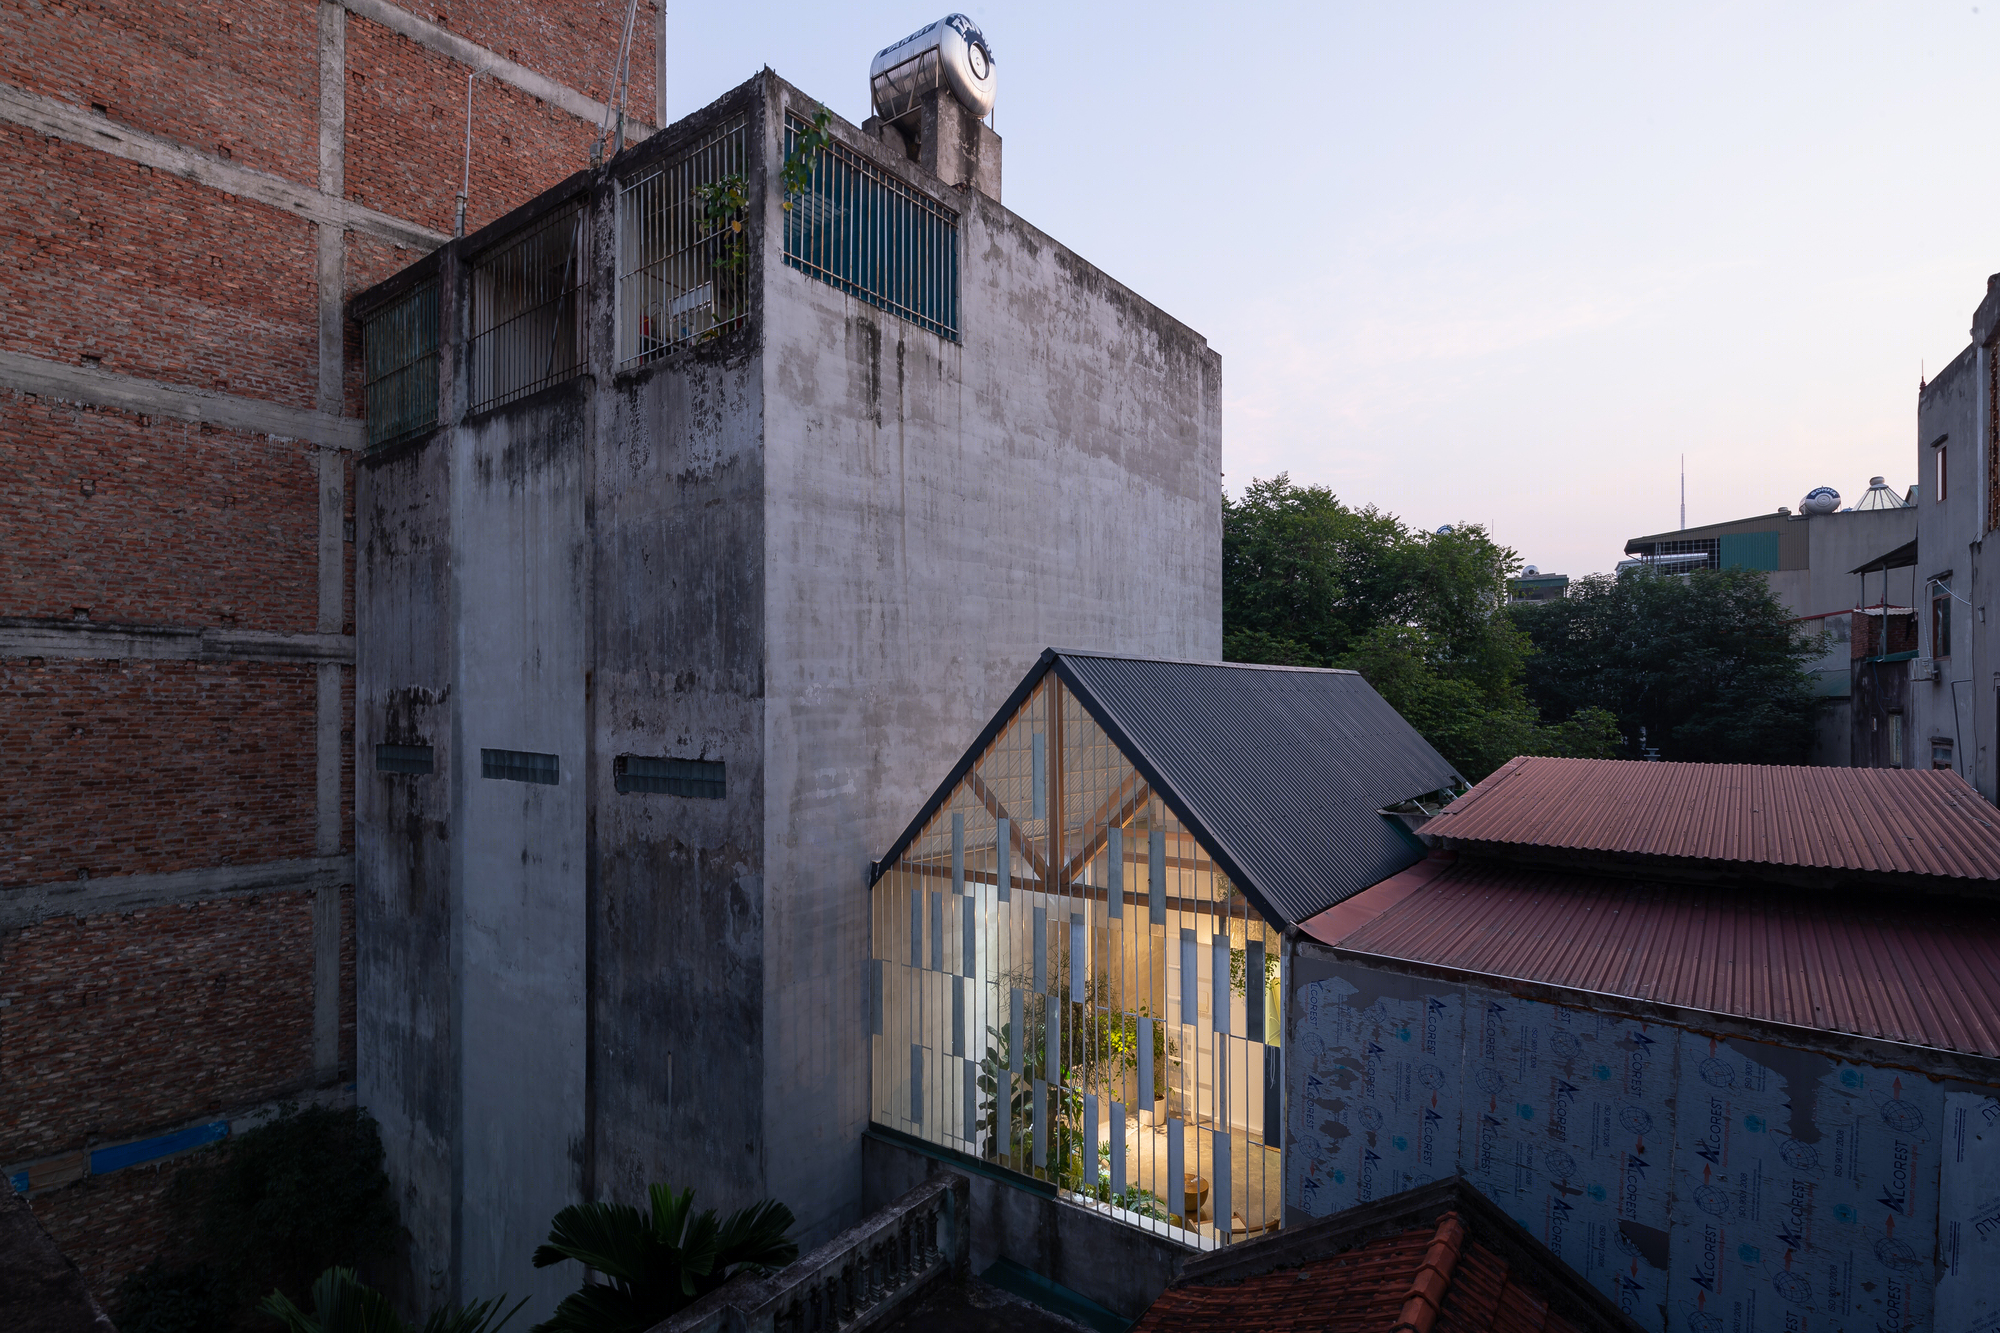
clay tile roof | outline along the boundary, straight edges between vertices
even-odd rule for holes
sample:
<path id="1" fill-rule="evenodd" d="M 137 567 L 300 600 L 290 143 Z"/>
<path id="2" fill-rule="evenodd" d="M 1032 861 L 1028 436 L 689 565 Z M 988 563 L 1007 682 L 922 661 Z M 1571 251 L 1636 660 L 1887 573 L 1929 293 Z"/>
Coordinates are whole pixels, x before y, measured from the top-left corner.
<path id="1" fill-rule="evenodd" d="M 1465 843 L 1511 844 L 1610 853 L 1968 879 L 2000 878 L 2000 815 L 1953 771 L 1678 763 L 1522 757 L 1505 764 L 1427 823 L 1424 833 Z"/>
<path id="2" fill-rule="evenodd" d="M 1185 1275 L 1158 1298 L 1136 1326 L 1133 1333 L 1211 1333 L 1218 1329 L 1254 1329 L 1279 1333 L 1539 1333 L 1629 1333 L 1637 1329 L 1605 1297 L 1459 1178 L 1426 1185 L 1191 1262 Z"/>

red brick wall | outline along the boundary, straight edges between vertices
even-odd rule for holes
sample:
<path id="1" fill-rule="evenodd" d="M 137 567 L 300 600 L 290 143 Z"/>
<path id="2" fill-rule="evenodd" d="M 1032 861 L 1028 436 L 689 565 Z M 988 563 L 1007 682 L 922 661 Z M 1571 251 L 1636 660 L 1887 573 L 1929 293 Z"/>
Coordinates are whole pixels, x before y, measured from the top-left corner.
<path id="1" fill-rule="evenodd" d="M 312 1072 L 312 912 L 308 894 L 290 893 L 40 924 L 0 938 L 0 1162 L 137 1137 L 300 1087 Z M 317 233 L 308 221 L 98 151 L 0 125 L 0 350 L 306 408 L 318 406 Z M 316 669 L 308 664 L 0 659 L 0 752 L 8 758 L 10 800 L 0 807 L 0 895 L 13 885 L 308 857 L 316 850 Z M 315 452 L 309 445 L 0 391 L 0 456 L 11 482 L 0 503 L 0 615 L 181 625 L 306 632 L 317 627 L 319 522 Z M 0 0 L 0 80 L 239 165 L 317 186 L 319 10 L 306 0 Z M 464 149 L 465 69 L 363 18 L 347 16 L 345 181 L 348 198 L 442 232 L 452 230 Z M 476 85 L 470 227 L 479 227 L 586 165 L 594 126 L 491 79 Z M 410 11 L 590 96 L 606 98 L 624 2 L 412 4 Z M 95 1178 L 36 1198 L 35 1211 L 105 1296 L 169 1237 L 158 1195 L 178 1162 Z M 351 232 L 346 238 L 346 295 L 402 270 L 420 254 Z M 341 670 L 340 847 L 352 850 L 356 764 L 352 670 Z M 653 120 L 657 0 L 648 0 L 636 23 L 629 110 Z M 345 1071 L 355 1064 L 352 890 L 341 899 L 339 1054 Z M 360 415 L 361 346 L 349 329 L 342 387 L 349 415 Z M 353 546 L 344 542 L 342 632 L 353 633 Z M 351 519 L 354 460 L 344 461 Z"/>
<path id="2" fill-rule="evenodd" d="M 313 856 L 315 850 L 315 672 L 312 666 L 274 663 L 118 662 L 98 660 L 0 659 L 0 752 L 9 756 L 8 800 L 0 804 L 0 888 L 78 877 L 80 869 L 96 877 Z"/>
<path id="3" fill-rule="evenodd" d="M 296 1089 L 312 1075 L 312 896 L 305 891 L 155 908 L 129 915 L 51 918 L 0 941 L 0 1051 L 0 1161 L 18 1161 L 154 1132 Z"/>
<path id="4" fill-rule="evenodd" d="M 464 175 L 466 71 L 464 67 L 364 19 L 350 17 L 347 35 L 349 71 L 346 112 L 345 188 L 349 199 L 447 233 L 455 227 L 456 199 Z M 482 79 L 475 85 L 472 175 L 467 227 L 468 232 L 522 204 L 588 164 L 593 127 L 510 86 Z"/>
<path id="5" fill-rule="evenodd" d="M 317 369 L 316 245 L 310 223 L 91 149 L 0 125 L 0 318 L 0 347 L 74 365 L 87 356 L 100 358 L 102 369 L 305 407 L 315 405 Z"/>
<path id="6" fill-rule="evenodd" d="M 563 5 L 497 4 L 421 4 L 412 0 L 405 7 L 520 64 L 601 101 L 609 101 L 611 89 L 608 84 L 626 13 L 623 0 L 577 0 Z M 627 104 L 629 114 L 647 125 L 655 121 L 657 1 L 643 0 L 637 11 Z"/>
<path id="7" fill-rule="evenodd" d="M 317 622 L 318 483 L 310 446 L 183 422 L 0 391 L 0 451 L 10 473 L 0 504 L 0 615 L 70 618 L 79 607 L 93 620 L 311 631 Z"/>
<path id="8" fill-rule="evenodd" d="M 310 0 L 230 0 L 226 5 L 172 0 L 0 0 L 0 26 L 9 36 L 0 46 L 0 81 L 82 107 L 101 106 L 110 119 L 229 160 L 317 186 L 318 14 Z"/>
<path id="9" fill-rule="evenodd" d="M 89 1178 L 31 1198 L 30 1207 L 62 1252 L 74 1262 L 107 1312 L 115 1312 L 115 1293 L 120 1282 L 180 1239 L 175 1221 L 164 1199 L 174 1173 L 187 1162 L 184 1157 L 131 1168 L 101 1177 Z"/>

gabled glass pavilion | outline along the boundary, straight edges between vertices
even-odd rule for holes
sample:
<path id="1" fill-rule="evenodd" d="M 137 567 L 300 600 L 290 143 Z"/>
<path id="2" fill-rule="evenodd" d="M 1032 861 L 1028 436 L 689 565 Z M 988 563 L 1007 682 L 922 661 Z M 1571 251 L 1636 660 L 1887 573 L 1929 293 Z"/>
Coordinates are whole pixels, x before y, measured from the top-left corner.
<path id="1" fill-rule="evenodd" d="M 1055 1186 L 1063 1198 L 1204 1249 L 1278 1228 L 1282 1218 L 1281 930 L 1419 859 L 1424 849 L 1384 807 L 1455 785 L 1459 776 L 1355 673 L 1129 659 L 1048 651 L 873 873 L 873 1117 L 877 1124 Z"/>

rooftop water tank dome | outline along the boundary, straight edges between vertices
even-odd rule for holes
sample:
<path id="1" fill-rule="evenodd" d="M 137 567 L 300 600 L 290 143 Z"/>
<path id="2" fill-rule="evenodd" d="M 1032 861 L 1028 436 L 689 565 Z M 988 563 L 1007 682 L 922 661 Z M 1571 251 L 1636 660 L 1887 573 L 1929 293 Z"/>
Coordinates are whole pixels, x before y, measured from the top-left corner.
<path id="1" fill-rule="evenodd" d="M 875 114 L 885 121 L 894 121 L 916 109 L 921 95 L 939 87 L 948 89 L 959 103 L 982 120 L 993 109 L 997 84 L 991 48 L 978 26 L 966 16 L 954 12 L 877 53 L 870 68 L 871 99 Z"/>
<path id="2" fill-rule="evenodd" d="M 1813 516 L 1833 513 L 1839 510 L 1841 501 L 1840 493 L 1832 487 L 1820 486 L 1814 488 L 1803 497 L 1799 507 L 1802 514 Z"/>
<path id="3" fill-rule="evenodd" d="M 1527 565 L 1522 572 L 1525 577 L 1534 577 L 1538 576 L 1540 572 L 1537 566 L 1533 565 Z"/>
<path id="4" fill-rule="evenodd" d="M 1908 507 L 1902 497 L 1886 485 L 1883 476 L 1871 477 L 1868 490 L 1853 507 L 1857 511 L 1893 510 Z"/>

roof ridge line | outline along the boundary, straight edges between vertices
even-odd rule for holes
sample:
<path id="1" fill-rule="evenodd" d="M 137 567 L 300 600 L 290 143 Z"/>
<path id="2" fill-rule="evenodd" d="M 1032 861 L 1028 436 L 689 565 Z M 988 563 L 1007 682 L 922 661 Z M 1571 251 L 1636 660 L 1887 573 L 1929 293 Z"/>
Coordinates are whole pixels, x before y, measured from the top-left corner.
<path id="1" fill-rule="evenodd" d="M 1106 660 L 1138 662 L 1150 664 L 1185 665 L 1240 670 L 1311 674 L 1360 675 L 1357 670 L 1346 668 L 1326 668 L 1281 664 L 1266 664 L 1185 658 L 1171 658 L 1093 650 L 1050 647 L 1045 651 L 1062 658 L 1094 658 Z"/>
<path id="2" fill-rule="evenodd" d="M 1456 1263 L 1464 1246 L 1466 1227 L 1454 1209 L 1441 1215 L 1432 1240 L 1408 1289 L 1398 1319 L 1390 1333 L 1432 1333 L 1451 1283 Z"/>

